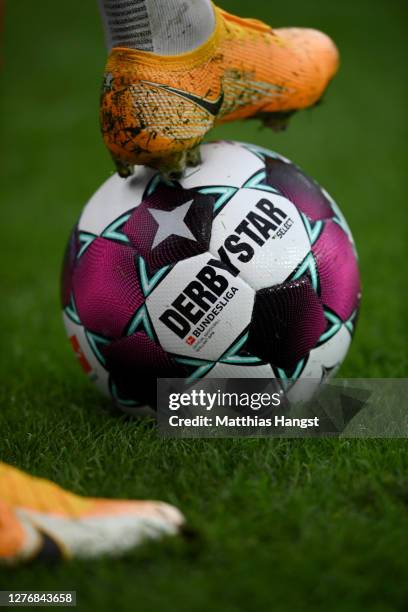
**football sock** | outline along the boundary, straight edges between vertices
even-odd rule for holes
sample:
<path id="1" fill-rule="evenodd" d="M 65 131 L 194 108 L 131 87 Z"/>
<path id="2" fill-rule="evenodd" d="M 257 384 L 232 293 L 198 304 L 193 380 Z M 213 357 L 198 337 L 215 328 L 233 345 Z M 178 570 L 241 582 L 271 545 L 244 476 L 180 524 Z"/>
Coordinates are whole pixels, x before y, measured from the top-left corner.
<path id="1" fill-rule="evenodd" d="M 203 44 L 211 35 L 215 26 L 215 17 L 211 0 L 98 0 L 105 31 L 106 44 L 109 50 L 113 47 L 125 47 L 152 52 L 162 55 L 175 55 L 191 51 Z"/>

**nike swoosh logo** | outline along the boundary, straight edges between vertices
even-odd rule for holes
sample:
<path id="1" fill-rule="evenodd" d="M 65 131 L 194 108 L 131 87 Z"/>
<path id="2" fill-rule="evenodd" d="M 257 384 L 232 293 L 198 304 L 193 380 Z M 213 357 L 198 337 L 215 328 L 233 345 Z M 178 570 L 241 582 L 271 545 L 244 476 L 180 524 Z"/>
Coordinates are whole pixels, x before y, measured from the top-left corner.
<path id="1" fill-rule="evenodd" d="M 220 110 L 224 100 L 224 93 L 222 92 L 219 97 L 215 101 L 211 101 L 205 98 L 202 98 L 186 91 L 177 89 L 169 86 L 147 81 L 140 81 L 143 83 L 169 92 L 179 96 L 195 104 L 210 114 L 210 115 L 217 116 Z"/>

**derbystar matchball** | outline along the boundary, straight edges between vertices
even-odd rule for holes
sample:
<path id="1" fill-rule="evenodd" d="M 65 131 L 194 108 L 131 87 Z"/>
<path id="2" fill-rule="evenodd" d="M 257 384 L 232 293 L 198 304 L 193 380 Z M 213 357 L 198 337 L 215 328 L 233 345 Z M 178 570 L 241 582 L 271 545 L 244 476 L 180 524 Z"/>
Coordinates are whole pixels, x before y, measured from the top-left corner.
<path id="1" fill-rule="evenodd" d="M 154 170 L 138 167 L 134 176 L 125 180 L 116 175 L 109 178 L 87 203 L 70 238 L 65 257 L 62 279 L 63 318 L 70 342 L 87 376 L 125 411 L 137 412 L 138 406 L 154 401 L 157 377 L 187 378 L 190 382 L 203 378 L 274 378 L 294 388 L 299 380 L 314 379 L 317 385 L 336 371 L 346 355 L 354 332 L 360 299 L 359 273 L 352 235 L 343 215 L 329 194 L 288 160 L 269 150 L 236 142 L 217 142 L 201 145 L 202 165 L 187 170 L 182 180 L 167 182 Z"/>

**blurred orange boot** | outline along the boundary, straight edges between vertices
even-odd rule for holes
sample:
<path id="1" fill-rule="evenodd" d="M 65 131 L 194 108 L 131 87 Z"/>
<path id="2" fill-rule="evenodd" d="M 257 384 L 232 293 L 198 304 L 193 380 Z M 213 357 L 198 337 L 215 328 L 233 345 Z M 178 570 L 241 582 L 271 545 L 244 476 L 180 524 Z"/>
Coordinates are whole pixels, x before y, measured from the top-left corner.
<path id="1" fill-rule="evenodd" d="M 155 501 L 130 501 L 87 498 L 70 493 L 50 481 L 33 477 L 4 463 L 0 463 L 0 562 L 10 564 L 41 558 L 57 559 L 74 557 L 89 558 L 105 555 L 116 556 L 148 540 L 176 534 L 184 522 L 182 514 L 174 507 L 164 503 Z"/>

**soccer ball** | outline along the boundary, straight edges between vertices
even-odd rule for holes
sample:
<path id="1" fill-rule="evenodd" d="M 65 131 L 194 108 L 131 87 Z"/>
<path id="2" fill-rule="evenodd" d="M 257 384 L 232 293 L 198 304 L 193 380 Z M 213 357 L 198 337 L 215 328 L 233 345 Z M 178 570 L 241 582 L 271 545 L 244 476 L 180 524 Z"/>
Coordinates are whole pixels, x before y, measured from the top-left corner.
<path id="1" fill-rule="evenodd" d="M 271 378 L 292 387 L 305 378 L 321 382 L 336 371 L 347 353 L 355 328 L 360 298 L 359 274 L 353 238 L 340 209 L 326 191 L 283 156 L 257 146 L 226 141 L 201 145 L 202 164 L 187 170 L 181 181 L 169 181 L 150 168 L 138 167 L 135 175 L 125 180 L 114 175 L 105 182 L 86 205 L 67 245 L 62 277 L 63 320 L 72 346 L 87 376 L 124 411 L 137 412 L 139 406 L 154 401 L 157 377 L 178 377 L 193 381 L 203 378 Z"/>

